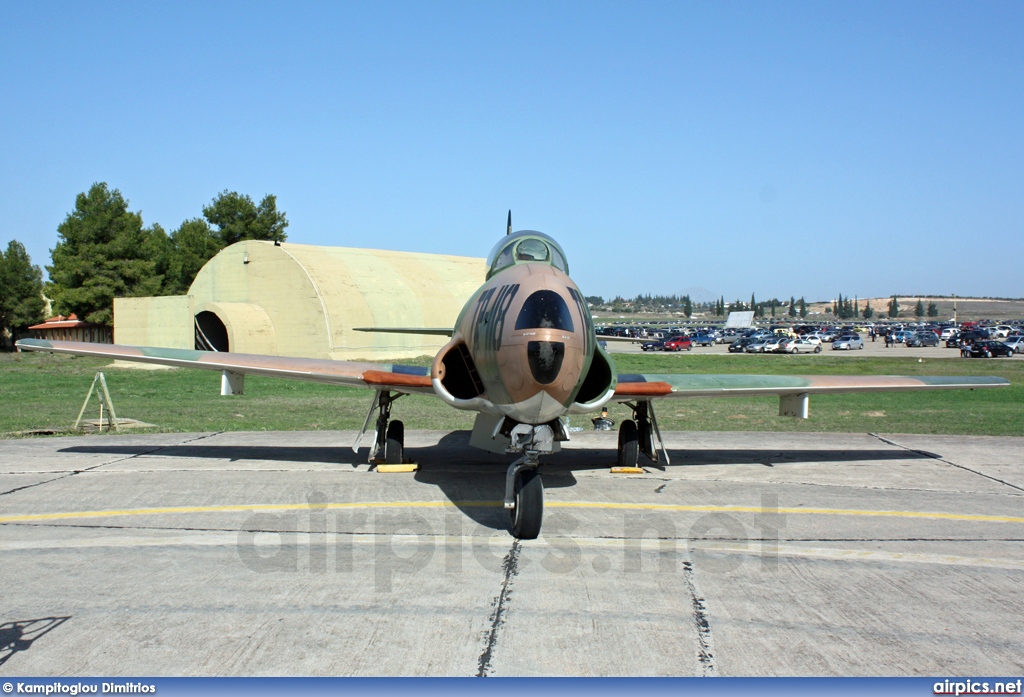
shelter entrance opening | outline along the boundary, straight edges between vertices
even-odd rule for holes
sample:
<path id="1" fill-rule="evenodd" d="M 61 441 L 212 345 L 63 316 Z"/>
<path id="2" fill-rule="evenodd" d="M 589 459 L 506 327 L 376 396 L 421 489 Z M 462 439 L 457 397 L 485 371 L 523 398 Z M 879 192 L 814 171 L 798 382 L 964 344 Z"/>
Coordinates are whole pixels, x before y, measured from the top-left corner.
<path id="1" fill-rule="evenodd" d="M 229 342 L 227 329 L 221 320 L 213 311 L 202 311 L 195 316 L 195 349 L 199 350 L 225 352 L 229 352 Z"/>

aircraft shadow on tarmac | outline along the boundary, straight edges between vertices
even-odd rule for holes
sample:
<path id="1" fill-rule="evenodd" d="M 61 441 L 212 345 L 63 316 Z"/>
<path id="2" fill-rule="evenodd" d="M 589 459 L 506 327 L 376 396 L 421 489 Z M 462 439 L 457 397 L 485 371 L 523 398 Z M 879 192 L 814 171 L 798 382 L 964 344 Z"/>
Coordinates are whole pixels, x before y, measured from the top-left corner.
<path id="1" fill-rule="evenodd" d="M 181 458 L 208 459 L 234 462 L 243 461 L 264 461 L 345 464 L 354 466 L 366 463 L 366 450 L 357 455 L 349 446 L 326 447 L 322 446 L 264 446 L 188 444 L 165 446 L 149 446 L 144 444 L 122 445 L 102 445 L 72 446 L 58 451 L 64 453 L 105 454 L 132 456 L 154 455 L 163 458 Z"/>
<path id="2" fill-rule="evenodd" d="M 460 505 L 468 501 L 499 501 L 504 497 L 505 473 L 512 456 L 488 453 L 469 447 L 469 431 L 457 431 L 444 435 L 436 446 L 407 449 L 407 455 L 420 464 L 415 481 L 434 485 L 470 519 L 485 527 L 504 530 L 508 525 L 508 513 L 499 506 Z M 775 448 L 759 449 L 732 449 L 668 450 L 672 466 L 755 465 L 767 467 L 804 463 L 842 463 L 933 459 L 940 456 L 921 451 L 886 449 L 840 450 L 782 450 Z M 606 470 L 615 465 L 616 455 L 614 448 L 572 448 L 545 458 L 541 471 L 545 489 L 569 487 L 577 483 L 573 471 Z M 641 455 L 640 465 L 665 472 L 665 464 L 654 464 Z"/>
<path id="3" fill-rule="evenodd" d="M 70 615 L 60 617 L 49 617 L 8 622 L 0 624 L 0 667 L 17 653 L 27 651 L 35 641 L 70 619 Z"/>
<path id="4" fill-rule="evenodd" d="M 457 431 L 445 434 L 437 444 L 424 446 L 407 445 L 405 456 L 420 465 L 414 481 L 436 487 L 469 518 L 484 527 L 502 529 L 507 527 L 508 513 L 499 505 L 504 496 L 505 473 L 514 456 L 484 452 L 469 446 L 469 431 Z M 303 447 L 188 444 L 165 446 L 103 444 L 99 445 L 78 445 L 62 449 L 66 453 L 108 454 L 225 460 L 234 462 L 247 460 L 310 463 L 331 463 L 353 466 L 366 464 L 366 449 L 355 454 L 348 445 Z M 931 453 L 891 448 L 884 449 L 786 450 L 776 448 L 716 449 L 670 449 L 671 467 L 754 465 L 773 467 L 804 463 L 843 463 L 932 459 L 940 456 Z M 574 448 L 546 457 L 541 471 L 545 489 L 571 487 L 577 483 L 574 471 L 606 470 L 615 464 L 616 454 L 614 448 Z M 664 464 L 653 464 L 641 455 L 641 465 L 666 472 Z M 481 501 L 493 502 L 486 506 L 466 504 Z"/>

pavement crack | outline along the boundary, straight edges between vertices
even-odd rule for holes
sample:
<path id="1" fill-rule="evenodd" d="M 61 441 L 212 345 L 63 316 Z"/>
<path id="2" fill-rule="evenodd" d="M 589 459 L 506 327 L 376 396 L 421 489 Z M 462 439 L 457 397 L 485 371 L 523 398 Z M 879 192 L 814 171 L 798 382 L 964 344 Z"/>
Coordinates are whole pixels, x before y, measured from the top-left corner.
<path id="1" fill-rule="evenodd" d="M 223 432 L 213 432 L 215 433 L 203 434 L 176 444 L 156 447 L 150 450 L 98 464 L 93 466 L 75 470 L 67 473 L 62 476 L 40 482 L 26 485 L 2 492 L 0 492 L 0 496 L 11 494 L 20 491 L 44 485 L 83 473 L 90 472 L 99 468 L 126 461 L 145 455 L 149 455 L 164 449 L 175 447 L 193 442 L 201 439 L 218 435 Z"/>
<path id="2" fill-rule="evenodd" d="M 698 645 L 697 658 L 702 677 L 712 677 L 717 674 L 710 625 L 704 597 L 698 591 L 692 561 L 683 561 L 683 575 L 690 597 L 693 610 L 693 621 L 696 629 Z"/>
<path id="3" fill-rule="evenodd" d="M 522 548 L 518 539 L 514 539 L 512 546 L 502 562 L 503 576 L 501 591 L 492 604 L 493 610 L 489 618 L 490 626 L 488 630 L 483 650 L 478 661 L 478 671 L 475 677 L 487 677 L 492 671 L 491 664 L 499 630 L 505 621 L 505 614 L 511 596 L 513 580 L 518 575 L 519 567 L 519 557 Z"/>
<path id="4" fill-rule="evenodd" d="M 78 471 L 65 474 L 59 477 L 14 488 L 8 491 L 0 492 L 0 496 L 11 494 L 20 491 L 32 488 L 60 480 L 78 473 Z"/>
<path id="5" fill-rule="evenodd" d="M 900 444 L 885 438 L 875 433 L 869 433 L 867 434 L 889 445 L 942 462 L 946 464 L 972 473 L 990 480 L 1007 486 L 1022 492 L 1024 492 L 1024 488 L 963 465 L 953 462 L 933 453 L 912 448 Z"/>

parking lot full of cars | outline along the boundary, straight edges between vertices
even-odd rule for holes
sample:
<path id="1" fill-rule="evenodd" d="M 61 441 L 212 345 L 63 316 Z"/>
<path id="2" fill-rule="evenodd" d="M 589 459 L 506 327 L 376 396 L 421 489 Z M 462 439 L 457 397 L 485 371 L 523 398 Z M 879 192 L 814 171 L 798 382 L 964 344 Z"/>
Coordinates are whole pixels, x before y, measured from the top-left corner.
<path id="1" fill-rule="evenodd" d="M 905 323 L 852 323 L 844 325 L 782 324 L 739 329 L 710 326 L 664 327 L 603 327 L 598 330 L 599 335 L 635 338 L 643 351 L 678 352 L 727 344 L 728 353 L 765 353 L 774 354 L 821 353 L 828 343 L 834 351 L 862 351 L 868 341 L 890 347 L 937 349 L 947 348 L 958 349 L 963 358 L 986 358 L 1011 357 L 1024 351 L 1024 321 L 1003 323 L 989 322 L 965 322 L 959 326 L 952 323 L 925 322 Z"/>

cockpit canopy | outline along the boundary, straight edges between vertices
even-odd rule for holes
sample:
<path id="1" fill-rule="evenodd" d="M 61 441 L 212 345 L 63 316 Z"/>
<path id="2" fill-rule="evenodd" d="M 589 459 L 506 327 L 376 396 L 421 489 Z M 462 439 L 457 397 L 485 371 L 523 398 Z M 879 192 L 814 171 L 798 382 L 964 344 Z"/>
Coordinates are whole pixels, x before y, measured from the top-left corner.
<path id="1" fill-rule="evenodd" d="M 488 266 L 487 280 L 502 269 L 521 263 L 546 263 L 568 274 L 568 269 L 564 253 L 558 243 L 549 236 L 538 231 L 522 230 L 501 239 L 492 250 L 487 260 Z"/>

